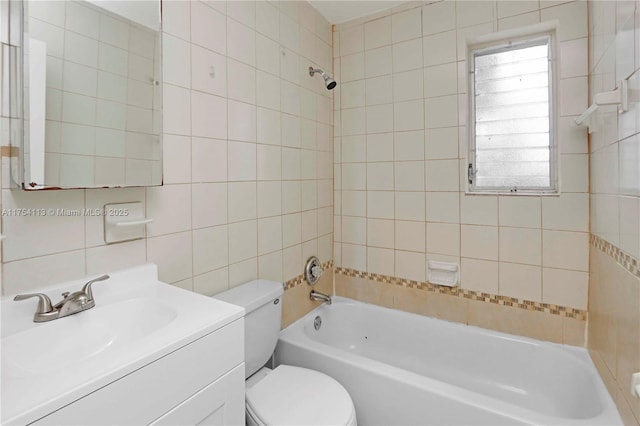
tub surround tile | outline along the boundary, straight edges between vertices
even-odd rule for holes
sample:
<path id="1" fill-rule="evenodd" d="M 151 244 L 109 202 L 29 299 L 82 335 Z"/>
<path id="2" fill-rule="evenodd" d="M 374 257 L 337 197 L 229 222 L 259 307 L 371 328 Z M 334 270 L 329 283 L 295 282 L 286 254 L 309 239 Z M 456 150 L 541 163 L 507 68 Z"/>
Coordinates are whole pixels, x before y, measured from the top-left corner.
<path id="1" fill-rule="evenodd" d="M 631 274 L 639 278 L 640 278 L 640 261 L 609 242 L 598 236 L 591 233 L 590 238 L 591 245 L 603 252 Z"/>
<path id="2" fill-rule="evenodd" d="M 590 259 L 589 312 L 588 345 L 592 359 L 617 406 L 625 424 L 638 424 L 640 419 L 640 401 L 632 397 L 629 391 L 629 378 L 632 373 L 640 370 L 640 280 L 637 271 L 638 260 L 628 255 L 618 248 L 594 235 L 591 236 L 592 247 Z"/>
<path id="3" fill-rule="evenodd" d="M 336 295 L 386 307 L 393 308 L 393 287 L 379 282 L 368 280 L 362 277 L 343 275 L 337 272 L 335 279 Z"/>
<path id="4" fill-rule="evenodd" d="M 341 296 L 365 302 L 418 314 L 528 337 L 577 346 L 585 346 L 586 311 L 478 292 L 459 288 L 450 288 L 378 274 L 367 273 L 345 268 L 337 267 L 335 271 L 335 294 Z"/>
<path id="5" fill-rule="evenodd" d="M 531 301 L 466 289 L 459 287 L 449 287 L 432 284 L 428 282 L 423 282 L 402 278 L 372 273 L 363 272 L 358 270 L 341 267 L 335 269 L 337 277 L 343 275 L 367 280 L 371 282 L 376 282 L 404 287 L 415 288 L 425 291 L 489 303 L 531 311 L 535 311 L 558 316 L 578 319 L 584 321 L 588 313 L 584 310 L 569 307 Z"/>
<path id="6" fill-rule="evenodd" d="M 476 300 L 470 300 L 467 320 L 467 324 L 495 330 L 511 334 L 516 334 L 525 336 L 559 343 L 563 343 L 563 317 L 556 315 L 549 315 L 544 312 L 521 309 L 511 309 L 506 313 L 504 307 L 494 303 L 482 303 Z"/>
<path id="7" fill-rule="evenodd" d="M 574 286 L 552 287 L 558 280 L 545 282 L 543 268 L 578 271 L 573 277 L 585 277 L 588 254 L 588 136 L 569 116 L 581 113 L 587 104 L 587 8 L 584 2 L 542 3 L 535 1 L 501 2 L 465 2 L 405 3 L 401 9 L 390 9 L 333 27 L 334 35 L 348 51 L 334 51 L 335 63 L 348 78 L 346 90 L 336 92 L 334 108 L 336 134 L 359 137 L 357 147 L 348 139 L 341 155 L 336 158 L 335 193 L 349 211 L 335 210 L 337 222 L 348 216 L 366 221 L 366 233 L 355 242 L 343 224 L 341 233 L 335 233 L 336 266 L 411 278 L 421 283 L 424 264 L 408 266 L 407 259 L 421 253 L 462 257 L 462 285 L 469 289 L 538 303 L 545 302 L 586 309 L 584 280 L 574 279 Z M 558 71 L 561 75 L 559 107 L 561 112 L 558 129 L 561 150 L 561 195 L 552 197 L 541 196 L 471 195 L 466 193 L 467 152 L 467 75 L 465 62 L 469 37 L 526 26 L 550 19 L 560 19 L 559 35 L 563 44 Z M 409 239 L 407 229 L 395 226 L 393 245 L 380 245 L 380 230 L 368 222 L 381 219 L 425 225 L 424 242 L 416 242 L 418 231 Z M 525 283 L 513 283 L 514 269 L 533 269 L 536 273 Z M 381 248 L 396 250 L 394 259 L 372 267 L 369 263 L 381 258 Z M 356 211 L 348 191 L 366 191 Z M 626 226 L 627 234 L 634 235 L 634 226 Z M 558 291 L 545 295 L 544 287 Z M 632 218 L 624 223 L 635 224 Z"/>

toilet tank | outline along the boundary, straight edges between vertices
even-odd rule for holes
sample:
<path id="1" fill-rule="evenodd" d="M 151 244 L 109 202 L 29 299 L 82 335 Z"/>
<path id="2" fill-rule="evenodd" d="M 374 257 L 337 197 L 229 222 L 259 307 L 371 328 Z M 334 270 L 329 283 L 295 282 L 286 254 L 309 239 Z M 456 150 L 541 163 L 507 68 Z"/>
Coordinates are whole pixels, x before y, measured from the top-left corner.
<path id="1" fill-rule="evenodd" d="M 255 280 L 213 296 L 220 300 L 245 308 L 245 339 L 244 343 L 245 353 L 245 374 L 247 378 L 263 367 L 271 356 L 277 343 L 281 325 L 282 306 L 281 299 L 284 290 L 283 283 L 265 280 Z"/>

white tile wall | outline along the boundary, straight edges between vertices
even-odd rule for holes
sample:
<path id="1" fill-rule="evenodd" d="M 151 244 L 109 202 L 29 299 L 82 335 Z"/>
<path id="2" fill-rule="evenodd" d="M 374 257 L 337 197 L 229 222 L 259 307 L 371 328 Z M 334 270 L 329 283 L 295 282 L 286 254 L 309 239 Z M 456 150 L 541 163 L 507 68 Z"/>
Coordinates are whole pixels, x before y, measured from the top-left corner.
<path id="1" fill-rule="evenodd" d="M 147 239 L 105 246 L 101 217 L 3 217 L 2 228 L 8 239 L 3 242 L 3 292 L 10 295 L 57 282 L 149 262 L 159 263 L 160 279 L 209 296 L 256 277 L 286 281 L 302 273 L 306 255 L 319 254 L 322 261 L 331 260 L 333 224 L 332 205 L 333 93 L 326 90 L 320 77 L 310 78 L 305 69 L 311 65 L 332 72 L 331 27 L 311 6 L 296 2 L 239 1 L 235 2 L 163 1 L 164 37 L 164 187 L 80 190 L 28 193 L 11 189 L 7 173 L 3 178 L 2 206 L 14 208 L 97 208 L 113 202 L 141 201 L 154 222 L 147 227 Z M 49 53 L 58 58 L 69 57 L 78 63 L 74 79 L 67 79 L 68 93 L 51 88 L 49 100 L 61 104 L 71 96 L 77 97 L 98 90 L 116 99 L 128 97 L 118 82 L 118 75 L 127 75 L 127 58 L 121 56 L 118 46 L 128 46 L 128 38 L 108 40 L 109 45 L 86 38 L 99 26 L 88 25 L 94 17 L 83 14 L 80 4 L 74 4 L 66 18 L 76 26 L 67 39 L 69 48 L 51 46 Z M 91 141 L 91 149 L 125 154 L 124 128 L 107 102 L 63 110 L 75 124 L 90 124 L 96 116 L 113 121 L 114 131 L 85 135 L 82 127 L 68 128 L 61 147 L 80 141 L 72 135 Z M 46 11 L 33 7 L 34 14 L 45 13 L 47 20 L 65 20 L 50 7 Z M 56 29 L 43 22 L 34 29 L 44 36 Z M 112 72 L 111 78 L 87 70 L 85 64 Z M 118 25 L 118 20 L 105 21 L 103 25 Z M 122 141 L 107 146 L 103 141 Z M 145 46 L 136 45 L 142 55 Z M 61 130 L 50 128 L 52 136 Z"/>
<path id="2" fill-rule="evenodd" d="M 637 259 L 640 258 L 640 178 L 638 173 L 640 161 L 640 106 L 637 101 L 631 101 L 628 112 L 617 114 L 613 108 L 601 114 L 602 122 L 599 131 L 591 133 L 590 156 L 591 198 L 591 232 L 607 240 Z M 590 90 L 592 94 L 613 90 L 620 79 L 627 79 L 631 92 L 640 89 L 640 9 L 637 2 L 619 1 L 615 2 L 591 2 L 589 11 Z"/>
<path id="3" fill-rule="evenodd" d="M 461 286 L 469 289 L 586 309 L 589 215 L 587 133 L 573 124 L 573 118 L 587 107 L 587 10 L 585 2 L 489 1 L 446 1 L 409 7 L 397 13 L 381 14 L 336 26 L 334 53 L 336 72 L 344 82 L 336 88 L 335 113 L 335 166 L 336 210 L 334 251 L 337 265 L 425 281 L 425 262 L 430 257 L 461 263 Z M 466 117 L 466 84 L 465 73 L 466 37 L 555 19 L 559 20 L 560 58 L 560 117 L 558 130 L 561 155 L 562 195 L 550 197 L 526 196 L 465 195 Z M 629 232 L 637 232 L 636 204 L 625 203 L 625 214 L 620 216 Z M 605 158 L 618 161 L 617 150 Z M 631 146 L 624 158 L 633 158 Z"/>

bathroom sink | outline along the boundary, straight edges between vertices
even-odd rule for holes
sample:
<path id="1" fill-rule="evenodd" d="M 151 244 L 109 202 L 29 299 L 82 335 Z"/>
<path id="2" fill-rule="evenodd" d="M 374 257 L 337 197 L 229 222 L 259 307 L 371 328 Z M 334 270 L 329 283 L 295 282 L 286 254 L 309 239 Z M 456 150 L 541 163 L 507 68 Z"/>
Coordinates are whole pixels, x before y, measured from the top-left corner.
<path id="1" fill-rule="evenodd" d="M 157 269 L 155 265 L 145 265 L 110 274 L 111 278 L 94 286 L 95 307 L 63 318 L 41 323 L 32 322 L 37 302 L 14 302 L 11 297 L 4 297 L 1 302 L 2 318 L 1 348 L 2 412 L 1 423 L 28 423 L 93 391 L 243 316 L 244 310 L 236 306 L 180 289 L 157 280 Z M 61 298 L 60 293 L 80 289 L 84 281 L 75 281 L 41 291 L 50 296 L 54 303 Z"/>
<path id="2" fill-rule="evenodd" d="M 49 373 L 49 372 L 71 367 L 101 354 L 115 351 L 139 339 L 147 338 L 176 319 L 177 313 L 175 309 L 160 301 L 149 298 L 135 298 L 111 304 L 101 308 L 97 307 L 83 312 L 82 314 L 59 319 L 14 334 L 2 339 L 2 368 L 3 376 L 9 374 L 16 377 Z"/>

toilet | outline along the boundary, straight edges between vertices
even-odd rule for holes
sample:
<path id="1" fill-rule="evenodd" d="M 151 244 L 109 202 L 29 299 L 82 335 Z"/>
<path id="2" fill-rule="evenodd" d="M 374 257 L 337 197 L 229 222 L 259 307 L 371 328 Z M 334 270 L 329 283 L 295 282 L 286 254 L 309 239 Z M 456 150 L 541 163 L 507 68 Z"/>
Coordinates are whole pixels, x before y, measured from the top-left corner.
<path id="1" fill-rule="evenodd" d="M 264 280 L 255 280 L 214 296 L 220 300 L 244 307 L 246 311 L 245 316 L 246 425 L 329 425 L 356 426 L 356 413 L 351 397 L 343 386 L 334 379 L 323 373 L 309 369 L 286 365 L 280 365 L 272 370 L 264 366 L 271 356 L 276 346 L 281 325 L 282 300 L 283 288 L 282 283 Z"/>

